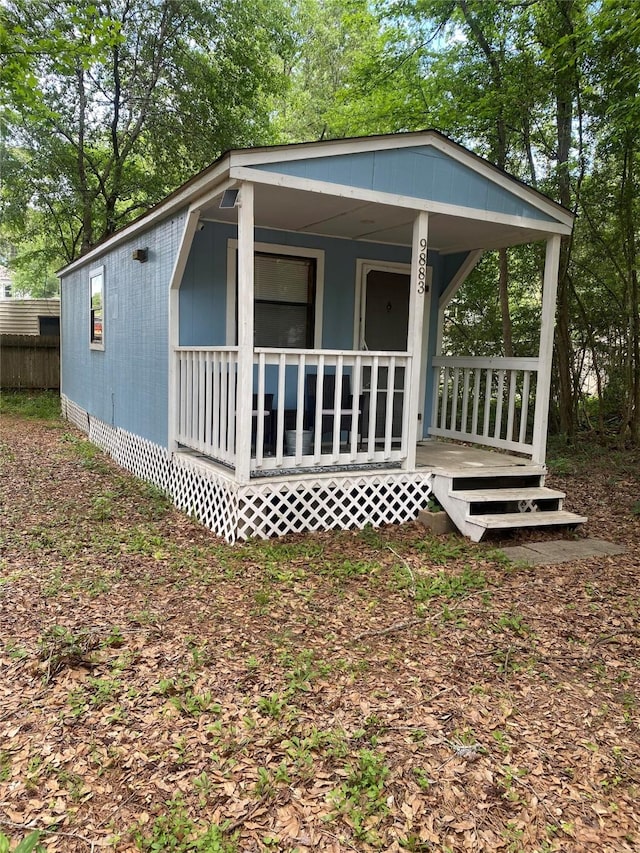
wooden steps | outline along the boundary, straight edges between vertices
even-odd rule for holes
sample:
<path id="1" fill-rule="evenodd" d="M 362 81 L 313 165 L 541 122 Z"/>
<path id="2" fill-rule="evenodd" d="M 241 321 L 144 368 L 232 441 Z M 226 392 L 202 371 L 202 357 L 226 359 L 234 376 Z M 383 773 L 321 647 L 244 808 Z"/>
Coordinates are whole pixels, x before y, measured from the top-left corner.
<path id="1" fill-rule="evenodd" d="M 468 528 L 478 527 L 483 532 L 489 529 L 505 529 L 553 526 L 571 526 L 584 523 L 587 519 L 570 512 L 560 510 L 523 513 L 510 513 L 479 515 L 470 516 L 467 521 Z M 479 541 L 483 533 L 476 539 L 472 536 L 473 541 Z"/>
<path id="2" fill-rule="evenodd" d="M 457 469 L 434 469 L 432 484 L 434 495 L 461 533 L 475 541 L 480 541 L 487 531 L 550 526 L 574 526 L 585 522 L 587 518 L 563 510 L 564 493 L 544 486 L 545 468 L 535 466 L 489 467 L 475 470 L 468 467 Z"/>
<path id="3" fill-rule="evenodd" d="M 454 491 L 453 496 L 459 500 L 470 502 L 510 502 L 526 500 L 538 500 L 542 499 L 559 501 L 564 499 L 565 493 L 542 487 L 523 487 L 519 488 L 497 488 L 460 491 Z"/>

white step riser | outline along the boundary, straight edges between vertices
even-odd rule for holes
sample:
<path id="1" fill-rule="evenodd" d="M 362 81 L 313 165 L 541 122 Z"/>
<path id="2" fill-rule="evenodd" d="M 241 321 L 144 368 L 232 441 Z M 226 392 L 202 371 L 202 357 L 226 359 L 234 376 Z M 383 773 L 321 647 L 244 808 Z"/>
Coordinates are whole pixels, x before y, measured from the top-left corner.
<path id="1" fill-rule="evenodd" d="M 479 541 L 488 529 L 511 529 L 561 525 L 575 525 L 583 523 L 586 519 L 563 510 L 564 493 L 542 486 L 543 477 L 536 470 L 492 469 L 491 471 L 475 472 L 459 472 L 435 475 L 432 483 L 434 494 L 458 529 L 475 542 Z M 515 477 L 528 477 L 532 475 L 539 476 L 539 485 L 516 487 L 491 487 L 491 478 L 502 480 Z M 487 503 L 513 504 L 513 512 L 471 515 L 471 508 L 479 509 Z M 518 512 L 517 503 L 524 501 L 555 501 L 555 507 L 531 512 Z M 454 487 L 454 480 L 474 480 L 482 477 L 483 487 L 474 489 Z"/>
<path id="2" fill-rule="evenodd" d="M 473 541 L 479 541 L 487 530 L 502 530 L 538 527 L 561 526 L 573 526 L 586 522 L 587 518 L 563 511 L 555 512 L 541 512 L 518 514 L 510 513 L 498 515 L 478 516 L 470 516 L 465 523 Z"/>

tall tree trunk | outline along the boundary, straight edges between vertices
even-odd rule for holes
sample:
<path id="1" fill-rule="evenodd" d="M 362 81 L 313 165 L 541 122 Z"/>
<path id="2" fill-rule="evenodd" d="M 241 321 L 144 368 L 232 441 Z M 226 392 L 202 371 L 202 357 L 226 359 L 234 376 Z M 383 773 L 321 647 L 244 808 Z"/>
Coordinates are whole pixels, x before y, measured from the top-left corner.
<path id="1" fill-rule="evenodd" d="M 557 327 L 555 344 L 559 385 L 558 389 L 560 432 L 571 438 L 575 433 L 574 394 L 572 375 L 573 356 L 570 331 L 570 285 L 568 273 L 572 237 L 563 237 L 561 244 L 558 287 L 557 316 Z M 556 56 L 555 83 L 558 197 L 561 204 L 570 210 L 572 203 L 569 163 L 571 146 L 574 96 L 576 90 L 575 55 L 572 45 L 570 58 L 565 54 L 566 47 Z M 558 41 L 566 45 L 574 42 L 573 17 L 573 0 L 556 0 L 558 20 Z"/>
<path id="2" fill-rule="evenodd" d="M 634 165 L 635 151 L 631 135 L 625 141 L 622 196 L 622 230 L 628 281 L 627 286 L 628 300 L 627 393 L 628 399 L 625 421 L 622 428 L 628 431 L 632 442 L 637 445 L 640 441 L 640 297 L 638 281 L 636 236 L 633 205 L 634 207 L 635 184 Z"/>
<path id="3" fill-rule="evenodd" d="M 509 280 L 508 257 L 507 249 L 501 249 L 499 252 L 499 287 L 500 301 L 504 347 L 504 355 L 509 358 L 514 356 L 512 328 L 509 305 L 509 293 L 508 288 Z"/>
<path id="4" fill-rule="evenodd" d="M 492 144 L 491 158 L 499 168 L 504 170 L 507 164 L 508 134 L 502 103 L 504 84 L 501 51 L 494 48 L 487 38 L 477 17 L 473 15 L 467 0 L 458 0 L 458 5 L 466 22 L 471 30 L 489 65 L 490 75 L 496 99 L 500 105 L 495 120 L 495 139 Z M 507 249 L 499 249 L 499 300 L 505 357 L 513 357 L 513 339 L 509 300 L 509 274 Z"/>
<path id="5" fill-rule="evenodd" d="M 81 253 L 91 248 L 93 244 L 93 200 L 88 183 L 85 156 L 85 127 L 87 104 L 84 75 L 84 69 L 79 62 L 76 71 L 78 91 L 78 105 L 79 119 L 77 153 L 77 165 L 81 196 L 82 222 L 82 234 Z"/>

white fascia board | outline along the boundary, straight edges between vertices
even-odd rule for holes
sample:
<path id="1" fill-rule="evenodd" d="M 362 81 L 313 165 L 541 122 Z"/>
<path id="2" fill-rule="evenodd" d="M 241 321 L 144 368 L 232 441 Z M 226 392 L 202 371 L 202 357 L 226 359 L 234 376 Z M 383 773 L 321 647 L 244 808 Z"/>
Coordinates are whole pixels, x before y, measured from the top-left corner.
<path id="1" fill-rule="evenodd" d="M 510 177 L 492 164 L 477 157 L 459 146 L 449 144 L 447 140 L 434 136 L 429 142 L 433 147 L 465 166 L 473 170 L 504 189 L 562 223 L 571 227 L 575 219 L 574 215 L 552 201 L 546 199 L 536 191 Z"/>
<path id="2" fill-rule="evenodd" d="M 435 134 L 429 131 L 406 134 L 391 134 L 382 136 L 353 138 L 348 140 L 329 140 L 296 145 L 289 145 L 237 151 L 232 152 L 231 168 L 238 166 L 250 166 L 274 163 L 282 161 L 290 162 L 327 156 L 336 156 L 371 151 L 377 151 L 419 146 L 419 145 L 432 144 Z"/>
<path id="3" fill-rule="evenodd" d="M 535 230 L 542 234 L 570 234 L 572 230 L 571 226 L 556 222 L 550 222 L 477 209 L 401 195 L 288 175 L 244 167 L 231 167 L 229 176 L 233 179 L 250 181 L 254 183 L 287 188 L 352 199 L 421 211 L 513 226 L 519 228 Z"/>
<path id="4" fill-rule="evenodd" d="M 198 200 L 200 196 L 209 192 L 227 176 L 228 169 L 229 155 L 226 155 L 216 166 L 191 183 L 187 185 L 149 211 L 146 215 L 115 233 L 109 238 L 57 272 L 58 277 L 62 278 L 73 271 L 114 248 L 118 244 L 132 238 L 137 234 L 150 228 L 153 224 L 166 218 L 177 211 Z"/>

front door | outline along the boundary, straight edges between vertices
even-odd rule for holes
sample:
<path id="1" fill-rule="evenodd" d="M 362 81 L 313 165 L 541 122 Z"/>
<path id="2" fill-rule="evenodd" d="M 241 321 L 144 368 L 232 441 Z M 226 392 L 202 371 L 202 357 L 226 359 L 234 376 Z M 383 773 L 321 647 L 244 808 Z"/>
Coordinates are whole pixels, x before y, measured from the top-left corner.
<path id="1" fill-rule="evenodd" d="M 387 267 L 363 267 L 361 326 L 361 348 L 372 351 L 406 352 L 408 331 L 410 274 L 409 267 L 396 265 Z M 401 440 L 404 397 L 404 368 L 396 368 L 394 380 L 392 435 L 394 440 Z M 376 401 L 376 438 L 383 441 L 387 402 L 388 372 L 384 367 L 378 373 L 378 391 Z M 365 370 L 363 378 L 365 389 L 370 381 L 369 370 Z"/>
<path id="2" fill-rule="evenodd" d="M 410 272 L 401 272 L 394 269 L 364 267 L 362 331 L 361 348 L 376 351 L 406 351 L 407 347 Z"/>

